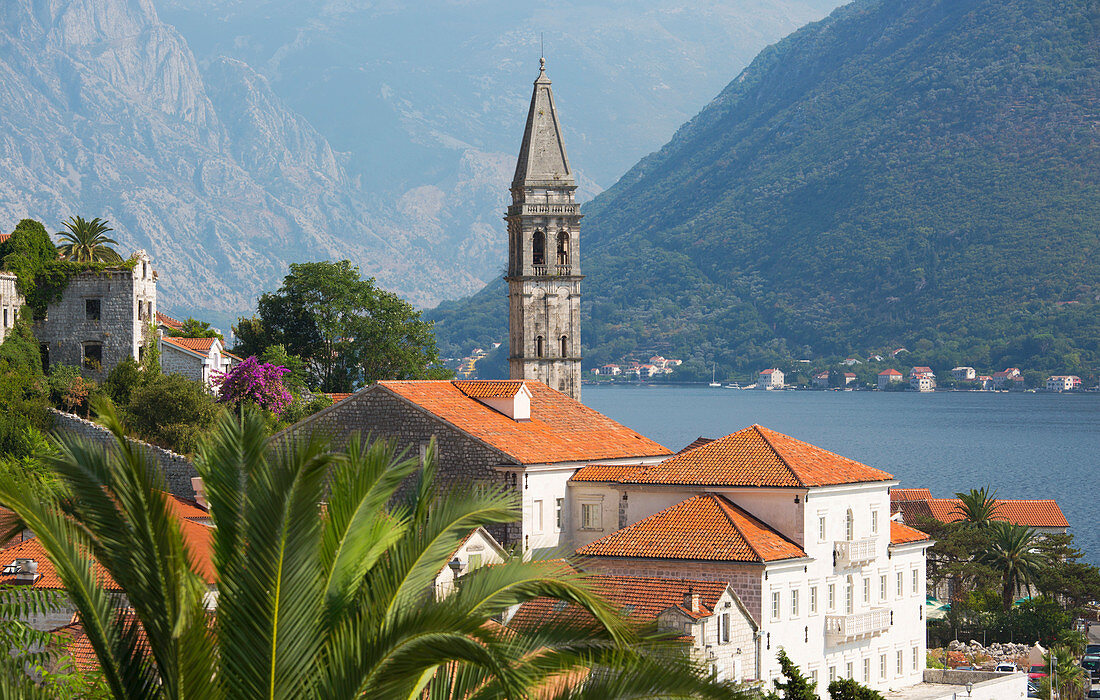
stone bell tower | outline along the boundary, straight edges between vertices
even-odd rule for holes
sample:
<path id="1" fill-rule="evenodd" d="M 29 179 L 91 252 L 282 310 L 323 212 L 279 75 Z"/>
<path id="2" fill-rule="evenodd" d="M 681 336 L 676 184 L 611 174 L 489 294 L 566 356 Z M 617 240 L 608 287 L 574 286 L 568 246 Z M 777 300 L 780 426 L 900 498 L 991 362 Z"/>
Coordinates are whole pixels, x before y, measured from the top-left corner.
<path id="1" fill-rule="evenodd" d="M 523 139 L 511 188 L 512 203 L 506 214 L 509 238 L 509 258 L 506 279 L 509 286 L 510 359 L 510 378 L 536 380 L 579 400 L 581 395 L 580 293 L 579 236 L 581 216 L 574 197 L 576 185 L 567 157 L 550 82 L 544 71 L 545 60 L 540 58 L 540 73 L 535 81 Z"/>

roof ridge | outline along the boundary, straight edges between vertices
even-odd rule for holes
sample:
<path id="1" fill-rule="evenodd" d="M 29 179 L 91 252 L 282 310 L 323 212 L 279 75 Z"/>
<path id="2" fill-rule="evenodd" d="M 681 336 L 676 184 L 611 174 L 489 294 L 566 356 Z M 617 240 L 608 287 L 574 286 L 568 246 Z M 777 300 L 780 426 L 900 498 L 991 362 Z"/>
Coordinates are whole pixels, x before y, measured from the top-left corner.
<path id="1" fill-rule="evenodd" d="M 764 427 L 759 424 L 752 424 L 752 427 L 768 446 L 788 470 L 801 487 L 806 487 L 805 482 L 780 451 L 764 433 Z"/>
<path id="2" fill-rule="evenodd" d="M 759 550 L 754 546 L 750 540 L 741 530 L 734 521 L 727 507 L 728 501 L 717 494 L 706 494 L 714 500 L 723 515 L 738 534 L 745 542 L 747 547 L 762 561 L 766 561 Z"/>

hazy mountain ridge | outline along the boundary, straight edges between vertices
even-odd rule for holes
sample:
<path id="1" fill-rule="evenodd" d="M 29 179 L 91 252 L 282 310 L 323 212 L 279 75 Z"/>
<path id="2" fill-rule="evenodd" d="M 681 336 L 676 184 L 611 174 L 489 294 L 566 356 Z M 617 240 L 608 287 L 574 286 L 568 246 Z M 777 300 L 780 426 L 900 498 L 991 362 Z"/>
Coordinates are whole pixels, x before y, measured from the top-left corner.
<path id="1" fill-rule="evenodd" d="M 1057 5 L 1049 0 L 899 3 L 892 0 L 859 0 L 767 49 L 667 143 L 585 207 L 585 351 L 593 364 L 649 349 L 744 368 L 767 362 L 904 345 L 942 353 L 944 363 L 981 364 L 1037 355 L 1026 348 L 1043 346 L 1042 361 L 1052 369 L 1077 370 L 1100 361 L 1095 305 L 1100 295 L 1100 184 L 1096 176 L 1100 66 L 1097 18 L 1083 0 Z M 502 337 L 505 324 L 479 326 L 505 307 L 495 284 L 469 302 L 442 306 L 436 315 L 443 341 L 485 342 Z"/>

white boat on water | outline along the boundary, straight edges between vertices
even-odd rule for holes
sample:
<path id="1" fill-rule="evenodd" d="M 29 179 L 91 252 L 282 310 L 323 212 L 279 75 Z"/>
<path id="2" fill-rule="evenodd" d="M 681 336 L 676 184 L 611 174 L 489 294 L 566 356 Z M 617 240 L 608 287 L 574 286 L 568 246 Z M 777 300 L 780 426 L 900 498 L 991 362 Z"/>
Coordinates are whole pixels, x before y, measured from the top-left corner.
<path id="1" fill-rule="evenodd" d="M 709 387 L 714 388 L 719 388 L 722 386 L 721 383 L 715 381 L 715 366 L 716 365 L 712 364 L 712 381 L 709 383 Z"/>

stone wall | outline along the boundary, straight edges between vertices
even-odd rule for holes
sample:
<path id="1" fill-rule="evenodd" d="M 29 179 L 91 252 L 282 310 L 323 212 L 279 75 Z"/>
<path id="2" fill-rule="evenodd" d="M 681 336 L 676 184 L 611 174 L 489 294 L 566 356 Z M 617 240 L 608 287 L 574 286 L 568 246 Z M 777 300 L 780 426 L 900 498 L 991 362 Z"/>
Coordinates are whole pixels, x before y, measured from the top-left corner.
<path id="1" fill-rule="evenodd" d="M 161 353 L 160 358 L 161 369 L 166 374 L 178 374 L 197 382 L 203 382 L 203 360 L 173 345 L 162 340 L 159 344 Z"/>
<path id="2" fill-rule="evenodd" d="M 965 697 L 971 700 L 1024 700 L 1027 695 L 1027 675 L 1021 672 L 1015 673 L 1000 673 L 977 671 L 963 671 L 936 669 L 925 669 L 923 679 L 924 683 L 944 687 L 942 694 L 927 692 L 928 686 L 918 686 L 918 689 L 926 690 L 926 694 L 920 694 L 920 700 L 954 700 Z M 973 684 L 968 692 L 966 686 L 968 682 Z"/>
<path id="3" fill-rule="evenodd" d="M 199 475 L 187 457 L 141 441 L 131 439 L 130 442 L 142 448 L 150 462 L 155 462 L 163 475 L 168 490 L 174 495 L 188 499 L 193 499 L 195 495 L 191 485 L 191 478 Z M 75 435 L 100 444 L 106 447 L 115 444 L 113 435 L 104 427 L 75 415 L 51 409 L 54 419 L 54 431 Z"/>
<path id="4" fill-rule="evenodd" d="M 121 268 L 101 272 L 87 271 L 72 278 L 58 302 L 49 305 L 46 318 L 35 324 L 34 332 L 40 344 L 48 346 L 48 363 L 82 367 L 86 347 L 98 344 L 101 348 L 102 358 L 99 369 L 83 368 L 84 374 L 101 381 L 111 369 L 128 357 L 139 359 L 140 350 L 144 345 L 146 324 L 156 317 L 156 276 L 145 253 L 140 251 L 134 255 L 139 259 L 133 269 Z M 99 304 L 98 319 L 90 311 L 88 302 Z"/>
<path id="5" fill-rule="evenodd" d="M 342 448 L 352 433 L 357 431 L 363 437 L 395 439 L 399 450 L 404 449 L 412 456 L 420 455 L 432 438 L 436 439 L 438 459 L 438 482 L 441 486 L 467 489 L 477 483 L 507 486 L 509 481 L 493 467 L 504 465 L 517 466 L 500 453 L 379 386 L 375 385 L 313 415 L 277 435 L 275 439 L 295 439 L 314 434 L 331 440 L 334 448 Z M 517 520 L 515 524 L 487 529 L 506 548 L 521 541 L 521 523 Z M 523 484 L 517 482 L 516 488 L 523 488 Z"/>
<path id="6" fill-rule="evenodd" d="M 10 330 L 14 325 L 20 310 L 26 301 L 16 289 L 16 275 L 9 273 L 0 273 L 0 343 L 4 340 Z"/>

